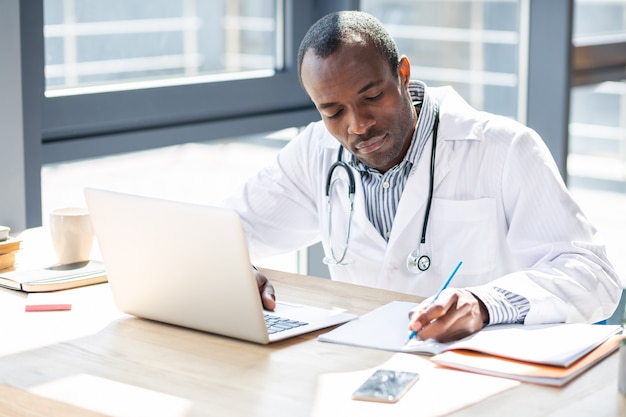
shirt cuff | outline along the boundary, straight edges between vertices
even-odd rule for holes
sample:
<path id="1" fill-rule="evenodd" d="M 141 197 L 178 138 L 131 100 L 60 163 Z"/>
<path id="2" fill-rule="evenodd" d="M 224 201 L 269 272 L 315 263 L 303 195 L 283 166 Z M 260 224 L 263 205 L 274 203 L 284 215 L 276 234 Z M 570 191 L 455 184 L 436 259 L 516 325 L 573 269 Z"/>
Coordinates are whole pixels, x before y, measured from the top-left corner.
<path id="1" fill-rule="evenodd" d="M 466 288 L 484 303 L 489 315 L 489 320 L 488 325 L 514 323 L 523 323 L 530 307 L 529 301 L 524 297 L 501 288 L 480 286 L 481 287 Z"/>

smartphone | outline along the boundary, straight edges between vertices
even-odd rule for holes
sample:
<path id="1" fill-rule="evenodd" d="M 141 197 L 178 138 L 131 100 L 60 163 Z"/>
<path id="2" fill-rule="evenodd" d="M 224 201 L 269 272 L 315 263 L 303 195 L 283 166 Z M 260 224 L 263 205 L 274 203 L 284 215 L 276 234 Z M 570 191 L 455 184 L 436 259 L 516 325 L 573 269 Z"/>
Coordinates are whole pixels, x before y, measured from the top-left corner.
<path id="1" fill-rule="evenodd" d="M 359 400 L 372 401 L 392 403 L 397 402 L 419 378 L 419 374 L 414 372 L 398 371 L 393 370 L 379 369 L 374 372 L 352 395 L 352 399 Z"/>

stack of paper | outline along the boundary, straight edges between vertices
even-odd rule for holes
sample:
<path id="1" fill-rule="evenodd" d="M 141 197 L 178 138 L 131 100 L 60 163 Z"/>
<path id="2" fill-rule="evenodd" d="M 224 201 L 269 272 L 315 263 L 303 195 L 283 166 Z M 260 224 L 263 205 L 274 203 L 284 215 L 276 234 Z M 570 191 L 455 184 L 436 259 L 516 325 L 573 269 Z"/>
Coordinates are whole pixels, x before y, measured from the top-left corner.
<path id="1" fill-rule="evenodd" d="M 530 362 L 512 359 L 466 350 L 450 350 L 433 357 L 432 361 L 441 366 L 489 375 L 503 377 L 521 381 L 554 386 L 563 386 L 616 350 L 624 336 L 620 335 L 613 335 L 598 347 L 568 366 L 548 365 L 536 362 Z"/>
<path id="2" fill-rule="evenodd" d="M 502 325 L 490 326 L 473 335 L 455 342 L 444 344 L 429 340 L 415 340 L 406 345 L 408 325 L 408 311 L 417 304 L 404 302 L 391 302 L 318 338 L 322 341 L 403 352 L 412 352 L 433 354 L 432 361 L 443 366 L 529 382 L 560 386 L 565 384 L 615 350 L 621 339 L 621 326 L 614 326 L 583 324 L 557 324 L 526 326 L 522 325 Z"/>

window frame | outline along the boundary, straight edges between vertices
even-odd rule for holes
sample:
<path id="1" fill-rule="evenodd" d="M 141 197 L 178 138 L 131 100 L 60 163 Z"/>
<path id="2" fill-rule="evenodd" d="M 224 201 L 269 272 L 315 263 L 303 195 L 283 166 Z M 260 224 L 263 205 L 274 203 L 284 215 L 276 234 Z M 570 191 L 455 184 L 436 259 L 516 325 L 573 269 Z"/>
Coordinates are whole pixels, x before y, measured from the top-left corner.
<path id="1" fill-rule="evenodd" d="M 315 17 L 313 1 L 279 0 L 283 2 L 284 20 L 284 68 L 267 77 L 234 79 L 229 81 L 211 82 L 80 95 L 44 97 L 41 104 L 41 138 L 44 149 L 42 163 L 48 163 L 175 144 L 287 127 L 290 119 L 297 123 L 305 123 L 317 117 L 313 105 L 300 87 L 296 69 L 297 39 L 301 39 Z M 36 7 L 43 16 L 43 0 L 37 0 L 29 7 Z M 292 117 L 283 117 L 289 113 Z"/>

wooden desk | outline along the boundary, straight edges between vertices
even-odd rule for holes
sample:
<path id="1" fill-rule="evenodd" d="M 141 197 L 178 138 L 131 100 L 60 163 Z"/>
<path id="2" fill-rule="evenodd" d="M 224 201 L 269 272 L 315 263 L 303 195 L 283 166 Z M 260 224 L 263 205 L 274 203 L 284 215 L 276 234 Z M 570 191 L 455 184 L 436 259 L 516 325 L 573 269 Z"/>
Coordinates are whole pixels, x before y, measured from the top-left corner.
<path id="1" fill-rule="evenodd" d="M 36 386 L 80 374 L 99 378 L 172 396 L 186 403 L 186 409 L 175 416 L 309 416 L 313 408 L 317 378 L 324 373 L 353 371 L 377 366 L 391 357 L 393 353 L 318 342 L 315 337 L 322 331 L 267 346 L 258 345 L 123 315 L 114 308 L 107 284 L 66 291 L 62 296 L 72 297 L 73 309 L 69 312 L 23 313 L 24 296 L 11 291 L 0 291 L 0 308 L 3 314 L 0 349 L 0 385 L 0 415 L 51 416 L 94 416 L 98 413 L 50 400 L 30 392 Z M 457 416 L 595 416 L 626 416 L 626 398 L 617 392 L 617 355 L 613 355 L 564 388 L 551 388 L 528 384 L 523 384 L 453 414 Z M 365 313 L 392 300 L 417 300 L 409 295 L 333 282 L 328 280 L 273 271 L 265 271 L 274 283 L 279 297 L 320 306 L 342 306 L 358 314 Z"/>

